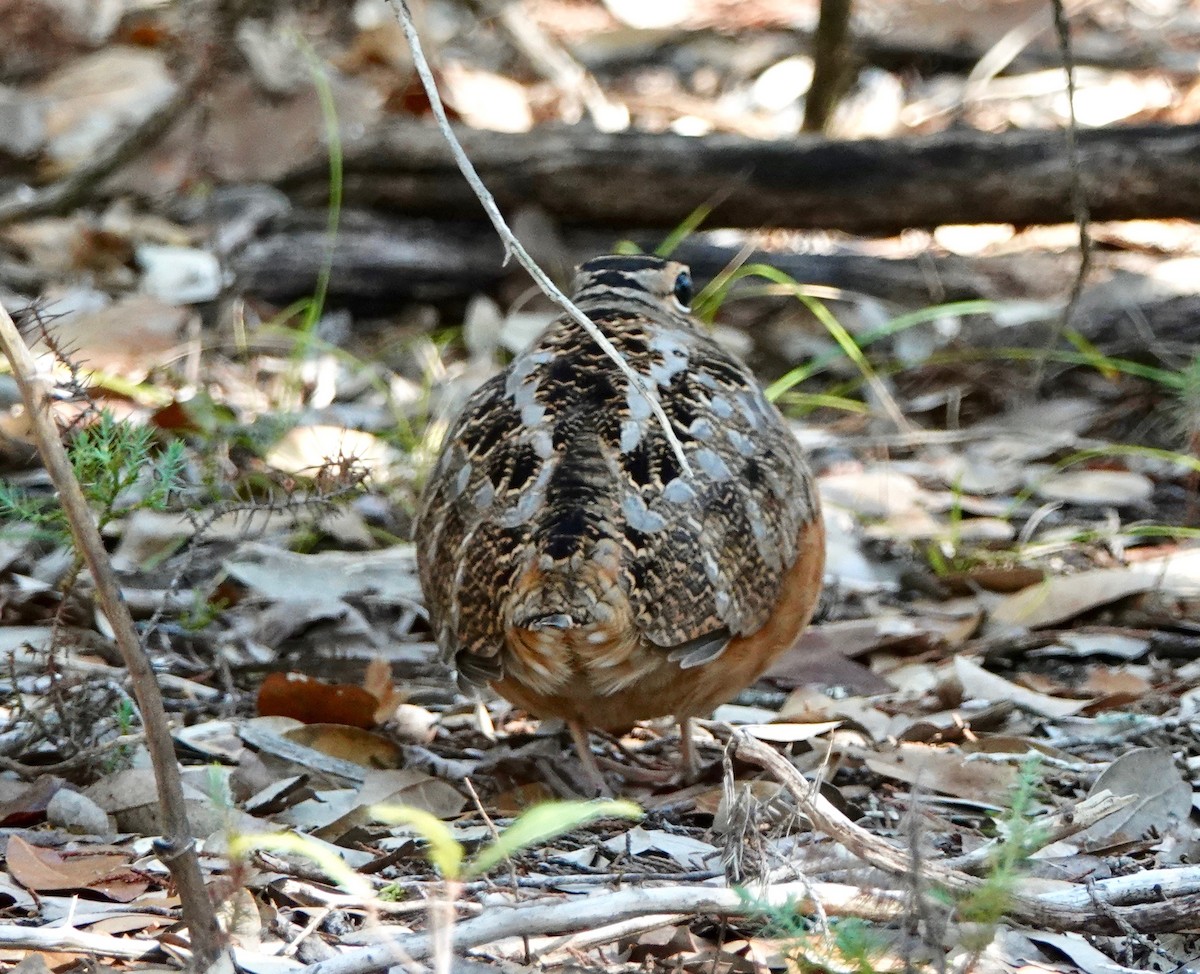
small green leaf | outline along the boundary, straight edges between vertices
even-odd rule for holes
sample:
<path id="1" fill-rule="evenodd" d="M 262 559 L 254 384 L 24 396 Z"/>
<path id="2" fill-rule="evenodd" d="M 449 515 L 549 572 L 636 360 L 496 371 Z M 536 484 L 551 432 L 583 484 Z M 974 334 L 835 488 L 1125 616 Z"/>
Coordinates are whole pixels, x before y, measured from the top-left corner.
<path id="1" fill-rule="evenodd" d="M 451 829 L 437 817 L 423 810 L 406 806 L 377 805 L 370 808 L 370 814 L 380 821 L 395 825 L 411 825 L 428 843 L 428 858 L 446 880 L 458 880 L 462 874 L 462 862 L 465 852 L 463 845 L 455 838 Z"/>
<path id="2" fill-rule="evenodd" d="M 540 804 L 524 812 L 491 844 L 481 850 L 466 868 L 466 875 L 481 875 L 518 850 L 538 844 L 600 818 L 617 817 L 640 819 L 643 813 L 639 806 L 629 801 L 565 801 Z"/>

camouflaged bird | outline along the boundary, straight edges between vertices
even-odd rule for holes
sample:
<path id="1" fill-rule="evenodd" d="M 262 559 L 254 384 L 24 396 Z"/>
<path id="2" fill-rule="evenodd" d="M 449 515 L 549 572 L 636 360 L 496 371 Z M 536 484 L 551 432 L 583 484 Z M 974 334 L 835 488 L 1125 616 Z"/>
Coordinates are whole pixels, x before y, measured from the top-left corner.
<path id="1" fill-rule="evenodd" d="M 599 327 L 642 380 L 640 392 L 577 322 L 564 315 L 553 323 L 501 373 L 477 389 L 450 430 L 422 498 L 415 532 L 420 574 L 435 637 L 468 684 L 489 684 L 506 699 L 537 716 L 566 719 L 588 774 L 600 778 L 585 729 L 624 730 L 640 719 L 675 714 L 681 725 L 685 767 L 695 770 L 688 718 L 705 714 L 755 680 L 802 633 L 818 598 L 824 560 L 824 534 L 813 484 L 797 442 L 746 366 L 721 347 L 688 312 L 693 289 L 687 266 L 649 256 L 603 256 L 578 268 L 572 301 Z M 658 398 L 691 469 L 685 471 L 643 391 Z"/>

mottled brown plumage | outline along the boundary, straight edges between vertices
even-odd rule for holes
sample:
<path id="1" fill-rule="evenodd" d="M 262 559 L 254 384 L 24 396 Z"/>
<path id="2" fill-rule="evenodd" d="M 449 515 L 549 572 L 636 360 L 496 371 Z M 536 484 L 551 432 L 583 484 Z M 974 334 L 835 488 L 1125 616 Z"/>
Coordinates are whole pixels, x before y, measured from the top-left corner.
<path id="1" fill-rule="evenodd" d="M 477 389 L 450 430 L 422 498 L 416 531 L 420 575 L 437 641 L 468 683 L 487 684 L 534 715 L 567 719 L 589 771 L 597 775 L 583 728 L 624 729 L 639 719 L 674 714 L 682 725 L 686 761 L 692 762 L 687 720 L 732 698 L 793 643 L 808 621 L 819 592 L 824 555 L 823 531 L 811 478 L 794 438 L 747 368 L 719 346 L 686 311 L 691 289 L 686 266 L 652 257 L 607 256 L 584 263 L 576 278 L 573 301 L 599 326 L 663 406 L 692 471 L 686 472 L 646 401 L 576 321 L 560 317 L 504 371 Z"/>

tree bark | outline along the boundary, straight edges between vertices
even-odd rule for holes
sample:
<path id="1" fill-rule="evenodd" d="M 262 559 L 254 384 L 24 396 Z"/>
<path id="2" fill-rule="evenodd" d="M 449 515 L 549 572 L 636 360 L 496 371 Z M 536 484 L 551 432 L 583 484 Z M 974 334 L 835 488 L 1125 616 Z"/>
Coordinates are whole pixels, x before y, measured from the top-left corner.
<path id="1" fill-rule="evenodd" d="M 841 229 L 853 233 L 891 235 L 908 228 L 967 223 L 1009 223 L 1021 226 L 1071 221 L 1070 173 L 1063 134 L 1058 131 L 1004 132 L 951 131 L 931 136 L 883 140 L 829 141 L 813 137 L 763 142 L 735 136 L 690 137 L 645 133 L 605 134 L 578 128 L 546 128 L 522 136 L 461 129 L 462 143 L 488 187 L 505 210 L 536 204 L 562 223 L 617 228 L 675 227 L 700 205 L 713 205 L 707 226 Z M 1094 220 L 1183 217 L 1200 219 L 1200 124 L 1096 129 L 1080 132 L 1079 150 L 1088 204 Z M 480 205 L 459 174 L 439 133 L 431 126 L 401 123 L 347 148 L 344 190 L 348 205 L 388 209 L 412 215 L 478 219 Z M 282 183 L 299 201 L 321 206 L 328 193 L 326 165 L 322 161 L 298 170 Z"/>

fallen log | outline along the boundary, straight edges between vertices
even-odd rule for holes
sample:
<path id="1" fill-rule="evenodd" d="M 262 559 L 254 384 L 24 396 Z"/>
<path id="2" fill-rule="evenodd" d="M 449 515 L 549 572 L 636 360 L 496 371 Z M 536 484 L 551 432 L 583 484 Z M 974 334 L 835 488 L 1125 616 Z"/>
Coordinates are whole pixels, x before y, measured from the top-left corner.
<path id="1" fill-rule="evenodd" d="M 325 215 L 317 210 L 288 215 L 230 257 L 229 263 L 242 290 L 282 304 L 313 293 L 322 266 L 329 261 L 328 297 L 332 303 L 362 310 L 392 307 L 406 300 L 436 301 L 462 297 L 490 288 L 505 274 L 502 245 L 488 226 L 444 221 L 391 219 L 380 215 L 353 211 L 344 213 L 336 240 L 330 249 Z"/>
<path id="2" fill-rule="evenodd" d="M 613 228 L 675 227 L 699 206 L 712 205 L 709 226 L 838 229 L 860 234 L 893 234 L 908 228 L 968 223 L 1007 223 L 1022 226 L 1072 221 L 1071 172 L 1062 131 L 1017 131 L 995 134 L 959 129 L 928 136 L 882 140 L 828 141 L 815 136 L 767 142 L 724 134 L 700 138 L 639 132 L 608 134 L 577 127 L 543 127 L 521 136 L 461 128 L 464 148 L 503 209 L 537 205 L 561 223 Z M 1081 130 L 1078 142 L 1082 176 L 1093 220 L 1200 217 L 1200 125 L 1152 126 Z M 477 219 L 480 206 L 456 168 L 441 135 L 430 125 L 398 122 L 346 146 L 344 192 L 347 204 L 419 216 Z M 317 160 L 300 166 L 280 186 L 302 203 L 321 206 L 328 194 L 326 164 Z"/>
<path id="3" fill-rule="evenodd" d="M 335 303 L 358 309 L 386 306 L 413 299 L 431 301 L 465 297 L 491 287 L 515 269 L 503 266 L 503 248 L 487 224 L 398 218 L 360 210 L 345 211 L 333 249 L 329 252 L 325 213 L 320 210 L 298 211 L 282 217 L 230 258 L 240 289 L 283 304 L 313 292 L 323 261 L 330 259 L 329 298 Z M 1054 255 L 970 259 L 947 254 L 901 259 L 852 254 L 765 253 L 757 250 L 747 260 L 771 264 L 801 282 L 887 299 L 899 306 L 917 307 L 947 301 L 1066 293 L 1075 265 L 1072 259 Z M 673 256 L 689 264 L 698 283 L 707 283 L 739 255 L 739 247 L 713 245 L 692 237 L 679 245 Z M 574 228 L 565 234 L 564 266 L 569 266 L 611 249 L 615 236 L 601 231 Z M 661 237 L 651 232 L 630 234 L 645 250 L 653 250 Z M 1056 264 L 1057 272 L 1049 275 L 1048 261 Z"/>
<path id="4" fill-rule="evenodd" d="M 313 292 L 323 263 L 330 258 L 329 303 L 367 313 L 386 312 L 407 301 L 454 302 L 497 287 L 505 277 L 524 273 L 502 263 L 502 248 L 488 224 L 385 217 L 373 212 L 347 211 L 331 253 L 322 210 L 294 211 L 278 218 L 228 258 L 239 289 L 282 305 Z M 718 245 L 695 236 L 680 243 L 673 255 L 689 264 L 698 285 L 704 285 L 734 260 L 770 264 L 802 283 L 836 290 L 844 301 L 871 300 L 895 314 L 949 301 L 981 299 L 997 301 L 1008 313 L 964 319 L 960 340 L 968 347 L 1020 346 L 1044 349 L 1056 333 L 1059 312 L 1073 281 L 1078 259 L 1073 254 L 1038 251 L 974 258 L 932 253 L 910 258 L 758 251 L 745 256 L 736 245 Z M 1084 292 L 1072 325 L 1105 354 L 1163 361 L 1173 356 L 1190 357 L 1196 320 L 1200 320 L 1200 298 L 1155 283 L 1139 271 L 1142 262 L 1118 252 L 1099 251 L 1095 259 L 1092 284 Z M 577 229 L 565 233 L 562 265 L 568 266 L 610 249 L 613 237 L 601 231 Z M 649 251 L 659 242 L 656 235 L 633 233 L 634 239 Z M 756 298 L 755 308 L 777 307 L 788 298 Z M 753 306 L 737 322 L 752 327 L 757 315 Z M 1015 305 L 1032 306 L 1012 319 Z"/>

